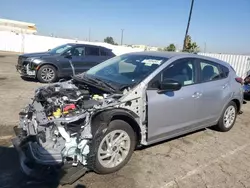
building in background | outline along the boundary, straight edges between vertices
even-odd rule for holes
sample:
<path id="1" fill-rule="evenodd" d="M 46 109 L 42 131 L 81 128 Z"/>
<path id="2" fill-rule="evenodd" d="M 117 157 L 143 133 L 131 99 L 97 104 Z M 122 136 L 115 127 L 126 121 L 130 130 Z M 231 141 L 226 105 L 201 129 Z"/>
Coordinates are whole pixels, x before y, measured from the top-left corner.
<path id="1" fill-rule="evenodd" d="M 143 50 L 148 51 L 157 51 L 158 49 L 158 47 L 149 46 L 145 45 L 130 45 L 134 48 L 143 49 Z"/>
<path id="2" fill-rule="evenodd" d="M 134 48 L 137 48 L 145 50 L 147 50 L 147 46 L 145 45 L 130 45 Z"/>
<path id="3" fill-rule="evenodd" d="M 19 34 L 19 33 L 24 34 L 33 34 L 37 33 L 37 31 L 36 27 L 34 23 L 23 22 L 19 21 L 4 19 L 0 19 L 0 31 L 8 31 L 13 32 Z"/>

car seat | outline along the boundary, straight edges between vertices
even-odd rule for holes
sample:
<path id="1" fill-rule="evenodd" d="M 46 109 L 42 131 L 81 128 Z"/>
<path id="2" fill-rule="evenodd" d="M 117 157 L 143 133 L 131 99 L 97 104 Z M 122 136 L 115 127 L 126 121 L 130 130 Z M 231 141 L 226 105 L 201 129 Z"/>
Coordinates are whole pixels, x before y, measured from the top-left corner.
<path id="1" fill-rule="evenodd" d="M 80 54 L 78 49 L 74 49 L 73 52 L 73 56 L 79 56 Z"/>
<path id="2" fill-rule="evenodd" d="M 208 81 L 213 79 L 215 75 L 214 68 L 210 65 L 206 65 L 202 70 L 202 80 L 204 81 Z"/>

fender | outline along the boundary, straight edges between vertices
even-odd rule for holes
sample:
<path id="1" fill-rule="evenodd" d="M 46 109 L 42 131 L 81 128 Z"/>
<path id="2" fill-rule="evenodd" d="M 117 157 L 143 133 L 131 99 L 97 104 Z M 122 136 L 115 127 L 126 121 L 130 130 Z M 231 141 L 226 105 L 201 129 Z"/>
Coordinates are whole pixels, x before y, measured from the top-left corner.
<path id="1" fill-rule="evenodd" d="M 59 66 L 54 63 L 46 61 L 44 63 L 43 61 L 39 64 L 37 64 L 36 71 L 36 72 L 44 65 L 50 65 L 56 67 L 57 70 L 60 70 Z"/>
<path id="2" fill-rule="evenodd" d="M 134 119 L 138 118 L 138 115 L 137 115 L 133 112 L 129 110 L 121 108 L 114 108 L 116 109 L 111 109 L 99 112 L 98 112 L 92 116 L 91 121 L 91 131 L 93 138 L 103 133 L 102 132 L 102 131 L 107 129 L 111 120 L 112 120 L 114 116 L 126 116 L 134 120 L 135 123 L 138 124 L 136 120 Z"/>

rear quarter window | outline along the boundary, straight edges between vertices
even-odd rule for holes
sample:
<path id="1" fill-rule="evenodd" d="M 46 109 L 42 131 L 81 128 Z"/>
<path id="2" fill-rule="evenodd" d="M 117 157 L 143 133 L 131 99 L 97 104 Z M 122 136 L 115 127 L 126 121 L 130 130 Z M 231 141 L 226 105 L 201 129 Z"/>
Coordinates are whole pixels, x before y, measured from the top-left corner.
<path id="1" fill-rule="evenodd" d="M 229 67 L 236 73 L 235 69 L 231 66 Z"/>
<path id="2" fill-rule="evenodd" d="M 222 78 L 225 78 L 228 77 L 229 74 L 229 69 L 228 68 L 222 65 L 220 67 L 221 68 L 222 74 L 221 76 L 222 76 Z M 232 67 L 231 68 L 232 68 Z M 234 70 L 234 69 L 233 69 Z M 235 72 L 235 71 L 234 72 Z"/>
<path id="3" fill-rule="evenodd" d="M 114 53 L 113 55 L 112 50 L 100 48 L 100 55 L 103 56 L 114 56 Z"/>

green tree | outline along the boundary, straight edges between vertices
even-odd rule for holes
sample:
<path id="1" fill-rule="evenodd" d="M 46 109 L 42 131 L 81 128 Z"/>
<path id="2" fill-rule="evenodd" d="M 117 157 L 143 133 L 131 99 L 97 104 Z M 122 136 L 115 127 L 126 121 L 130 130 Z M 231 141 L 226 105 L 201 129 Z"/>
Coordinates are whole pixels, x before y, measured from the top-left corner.
<path id="1" fill-rule="evenodd" d="M 113 37 L 106 37 L 104 40 L 105 43 L 108 43 L 113 45 L 117 45 L 119 44 L 115 43 Z"/>
<path id="2" fill-rule="evenodd" d="M 165 51 L 174 51 L 172 52 L 176 51 L 176 46 L 173 44 L 171 44 L 167 47 L 166 48 L 167 50 Z"/>
<path id="3" fill-rule="evenodd" d="M 176 48 L 174 44 L 170 44 L 169 46 L 161 48 L 158 48 L 158 51 L 176 51 Z"/>
<path id="4" fill-rule="evenodd" d="M 188 34 L 185 40 L 184 48 L 183 52 L 184 50 L 184 52 L 195 53 L 199 52 L 199 47 L 196 42 L 193 42 L 191 36 L 189 35 Z"/>

